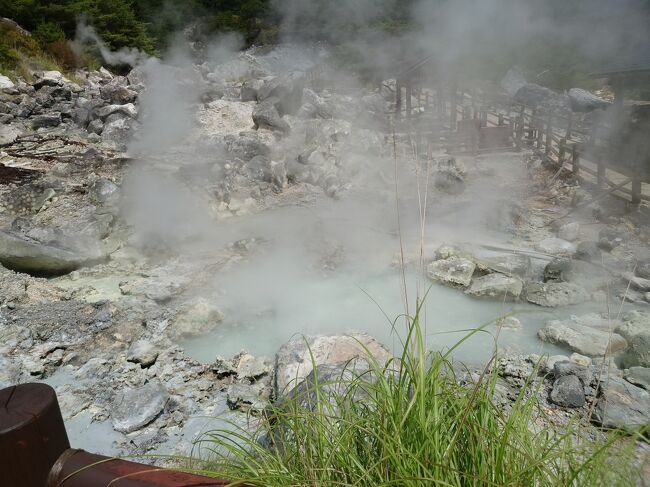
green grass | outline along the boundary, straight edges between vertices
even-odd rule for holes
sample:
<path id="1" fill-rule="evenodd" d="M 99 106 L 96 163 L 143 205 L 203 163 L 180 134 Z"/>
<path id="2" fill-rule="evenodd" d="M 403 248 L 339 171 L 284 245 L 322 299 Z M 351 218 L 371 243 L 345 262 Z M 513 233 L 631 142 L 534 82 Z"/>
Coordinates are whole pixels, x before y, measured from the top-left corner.
<path id="1" fill-rule="evenodd" d="M 459 384 L 448 354 L 425 353 L 418 311 L 410 323 L 401 358 L 385 365 L 368 358 L 370 371 L 364 374 L 352 372 L 352 368 L 334 383 L 319 383 L 298 395 L 272 407 L 256 432 L 224 430 L 210 432 L 200 444 L 211 452 L 205 474 L 263 486 L 416 486 L 429 485 L 452 486 L 595 486 L 635 485 L 642 473 L 631 466 L 635 438 L 612 434 L 601 441 L 588 441 L 576 422 L 562 432 L 535 426 L 542 415 L 534 394 L 522 395 L 505 409 L 493 401 L 497 385 L 496 372 L 486 372 L 477 383 Z M 258 439 L 265 435 L 266 444 Z"/>

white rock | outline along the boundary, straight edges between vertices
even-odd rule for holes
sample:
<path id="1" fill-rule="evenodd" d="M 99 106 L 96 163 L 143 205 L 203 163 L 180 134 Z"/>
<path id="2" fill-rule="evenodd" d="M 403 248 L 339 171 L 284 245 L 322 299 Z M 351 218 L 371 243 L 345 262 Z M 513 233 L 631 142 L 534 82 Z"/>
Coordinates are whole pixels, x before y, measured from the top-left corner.
<path id="1" fill-rule="evenodd" d="M 577 222 L 571 222 L 565 224 L 561 226 L 558 232 L 558 237 L 567 241 L 572 242 L 578 239 L 579 236 L 580 226 Z"/>
<path id="2" fill-rule="evenodd" d="M 578 353 L 573 353 L 570 357 L 570 361 L 576 364 L 588 367 L 592 364 L 592 359 L 589 357 L 582 355 Z"/>
<path id="3" fill-rule="evenodd" d="M 11 90 L 15 88 L 15 84 L 7 77 L 3 75 L 0 75 L 0 90 Z"/>
<path id="4" fill-rule="evenodd" d="M 563 239 L 559 238 L 547 238 L 538 243 L 537 248 L 540 251 L 549 254 L 559 256 L 570 256 L 576 253 L 576 245 Z"/>

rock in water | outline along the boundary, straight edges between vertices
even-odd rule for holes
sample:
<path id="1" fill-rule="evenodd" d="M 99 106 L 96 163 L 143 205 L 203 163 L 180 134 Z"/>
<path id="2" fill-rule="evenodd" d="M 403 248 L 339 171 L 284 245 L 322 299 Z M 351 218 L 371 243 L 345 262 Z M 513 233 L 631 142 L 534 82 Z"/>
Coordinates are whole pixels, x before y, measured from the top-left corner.
<path id="1" fill-rule="evenodd" d="M 523 288 L 523 283 L 518 277 L 512 277 L 497 273 L 493 273 L 473 279 L 468 290 L 464 291 L 468 294 L 479 297 L 497 297 L 501 298 L 506 297 L 513 299 L 518 298 Z"/>
<path id="2" fill-rule="evenodd" d="M 637 366 L 646 367 L 650 367 L 650 315 L 644 312 L 634 310 L 627 313 L 623 316 L 623 323 L 616 328 L 616 332 L 625 338 L 628 342 L 629 348 L 625 353 L 621 360 L 623 367 L 627 368 Z"/>
<path id="3" fill-rule="evenodd" d="M 526 299 L 531 303 L 546 307 L 556 307 L 582 303 L 589 300 L 589 295 L 585 289 L 577 284 L 573 283 L 559 282 L 548 282 L 546 283 L 535 283 L 529 284 L 526 288 Z"/>
<path id="4" fill-rule="evenodd" d="M 0 263 L 10 269 L 34 275 L 59 275 L 68 273 L 83 266 L 98 262 L 105 259 L 106 255 L 101 246 L 99 241 L 90 237 L 78 234 L 72 235 L 50 227 L 30 227 L 23 229 L 0 230 Z"/>
<path id="5" fill-rule="evenodd" d="M 571 109 L 575 112 L 589 112 L 598 109 L 606 109 L 610 104 L 610 103 L 598 97 L 592 93 L 586 90 L 578 88 L 573 88 L 568 91 L 568 93 Z"/>
<path id="6" fill-rule="evenodd" d="M 618 377 L 610 376 L 607 382 L 601 383 L 603 389 L 602 394 L 595 409 L 594 420 L 604 427 L 632 431 L 638 428 L 643 427 L 650 423 L 650 393 Z"/>
<path id="7" fill-rule="evenodd" d="M 350 336 L 345 335 L 321 336 L 309 338 L 301 337 L 295 338 L 284 344 L 276 354 L 275 387 L 277 397 L 287 393 L 302 382 L 313 371 L 313 365 L 319 366 L 345 363 L 357 357 L 364 358 L 370 354 L 380 363 L 389 361 L 393 357 L 386 348 L 369 335 L 363 334 Z"/>
<path id="8" fill-rule="evenodd" d="M 574 375 L 567 375 L 561 377 L 555 381 L 550 395 L 551 399 L 554 403 L 564 407 L 573 408 L 582 407 L 585 403 L 585 395 L 584 388 L 579 378 Z"/>
<path id="9" fill-rule="evenodd" d="M 163 410 L 169 398 L 169 395 L 164 387 L 160 383 L 154 382 L 150 382 L 139 388 L 128 389 L 117 397 L 112 414 L 112 422 L 114 430 L 124 433 L 129 433 L 137 430 L 151 423 Z"/>
<path id="10" fill-rule="evenodd" d="M 476 267 L 475 263 L 467 259 L 460 257 L 449 257 L 451 258 L 434 261 L 427 266 L 427 274 L 429 278 L 446 284 L 466 287 L 470 285 L 471 279 Z"/>
<path id="11" fill-rule="evenodd" d="M 609 352 L 613 352 L 624 350 L 627 346 L 626 340 L 620 335 L 616 333 L 609 333 L 608 331 L 590 327 L 583 324 L 578 319 L 561 321 L 557 320 L 549 321 L 538 333 L 538 337 L 543 341 L 564 346 L 583 355 L 594 357 L 595 356 L 602 356 Z"/>

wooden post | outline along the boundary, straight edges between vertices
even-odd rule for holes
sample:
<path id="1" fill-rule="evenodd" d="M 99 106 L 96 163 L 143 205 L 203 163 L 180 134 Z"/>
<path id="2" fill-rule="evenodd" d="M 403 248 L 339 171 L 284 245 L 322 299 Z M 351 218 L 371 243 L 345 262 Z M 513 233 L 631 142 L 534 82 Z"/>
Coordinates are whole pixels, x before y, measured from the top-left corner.
<path id="1" fill-rule="evenodd" d="M 569 113 L 566 132 L 565 137 L 567 140 L 571 138 L 572 133 L 573 117 L 573 112 L 569 112 Z"/>
<path id="2" fill-rule="evenodd" d="M 481 107 L 480 114 L 480 126 L 482 127 L 486 127 L 487 125 L 487 110 L 484 108 L 486 107 Z"/>
<path id="3" fill-rule="evenodd" d="M 396 116 L 398 118 L 400 118 L 401 114 L 402 104 L 402 95 L 401 90 L 402 88 L 399 79 L 396 83 L 396 102 L 395 106 Z"/>
<path id="4" fill-rule="evenodd" d="M 504 118 L 503 114 L 499 113 L 498 116 L 498 126 L 503 126 L 504 124 Z"/>
<path id="5" fill-rule="evenodd" d="M 541 150 L 543 143 L 544 132 L 543 128 L 543 123 L 541 117 L 538 117 L 535 126 L 536 124 L 537 136 L 537 142 L 536 146 L 538 150 Z"/>
<path id="6" fill-rule="evenodd" d="M 456 82 L 457 81 L 453 80 L 450 95 L 451 95 L 450 102 L 451 109 L 450 118 L 450 128 L 453 133 L 457 130 L 457 87 Z"/>
<path id="7" fill-rule="evenodd" d="M 406 102 L 406 106 L 407 118 L 409 122 L 411 121 L 412 113 L 412 92 L 413 94 L 412 83 L 410 79 L 406 82 L 405 88 Z"/>
<path id="8" fill-rule="evenodd" d="M 549 114 L 547 121 L 546 132 L 546 136 L 545 155 L 550 158 L 551 155 L 552 146 L 553 140 L 552 119 L 552 115 Z"/>
<path id="9" fill-rule="evenodd" d="M 2 467 L 2 485 L 21 487 L 45 487 L 50 470 L 64 451 L 70 447 L 55 392 L 51 387 L 45 384 L 28 383 L 10 387 L 0 390 L 0 455 Z"/>
<path id="10" fill-rule="evenodd" d="M 634 179 L 633 177 L 632 184 L 631 201 L 633 205 L 638 205 L 641 203 L 642 191 L 642 182 L 638 174 L 635 174 Z"/>
<path id="11" fill-rule="evenodd" d="M 559 143 L 558 156 L 558 162 L 561 167 L 564 163 L 565 159 L 566 147 L 566 142 L 567 144 L 566 138 L 562 138 Z"/>
<path id="12" fill-rule="evenodd" d="M 597 184 L 599 188 L 604 188 L 606 183 L 605 182 L 606 168 L 603 160 L 601 156 L 598 156 L 597 165 Z"/>
<path id="13" fill-rule="evenodd" d="M 532 109 L 527 138 L 530 141 L 531 147 L 534 142 L 536 133 L 536 131 L 538 122 L 536 114 L 536 107 Z"/>
<path id="14" fill-rule="evenodd" d="M 579 178 L 580 176 L 580 161 L 578 148 L 578 144 L 574 143 L 572 149 L 572 169 L 574 177 Z"/>
<path id="15" fill-rule="evenodd" d="M 522 145 L 522 141 L 524 130 L 525 120 L 523 115 L 520 115 L 517 120 L 515 128 L 516 132 L 515 137 L 515 142 L 517 149 L 521 149 Z"/>

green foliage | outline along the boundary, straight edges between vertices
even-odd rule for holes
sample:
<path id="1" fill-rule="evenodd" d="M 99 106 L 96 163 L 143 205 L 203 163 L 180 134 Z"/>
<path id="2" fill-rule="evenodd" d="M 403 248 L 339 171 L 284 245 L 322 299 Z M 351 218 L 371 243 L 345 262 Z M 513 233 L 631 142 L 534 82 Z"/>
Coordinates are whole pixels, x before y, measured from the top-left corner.
<path id="1" fill-rule="evenodd" d="M 33 32 L 34 37 L 43 45 L 59 41 L 65 39 L 65 33 L 59 24 L 51 21 L 46 21 L 39 24 Z"/>
<path id="2" fill-rule="evenodd" d="M 212 453 L 203 473 L 261 486 L 417 486 L 428 485 L 461 486 L 633 486 L 642 480 L 642 472 L 631 462 L 635 439 L 614 435 L 603 441 L 591 440 L 575 422 L 559 431 L 549 427 L 533 394 L 527 397 L 525 386 L 515 402 L 503 407 L 493 401 L 498 391 L 496 367 L 474 383 L 463 384 L 458 381 L 448 354 L 426 354 L 418 313 L 411 320 L 402 356 L 384 367 L 369 357 L 370 372 L 355 372 L 352 366 L 338 379 L 314 383 L 270 410 L 262 420 L 260 429 L 252 434 L 242 429 L 235 431 L 222 430 L 210 432 L 201 444 Z M 257 441 L 259 437 L 268 438 L 266 446 Z"/>

